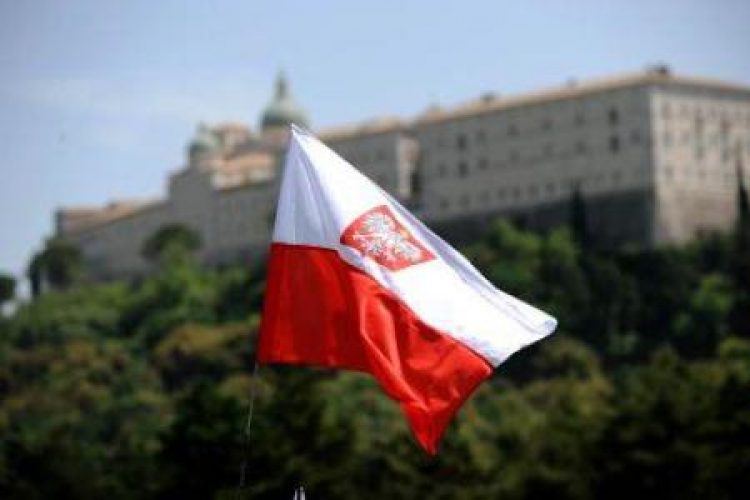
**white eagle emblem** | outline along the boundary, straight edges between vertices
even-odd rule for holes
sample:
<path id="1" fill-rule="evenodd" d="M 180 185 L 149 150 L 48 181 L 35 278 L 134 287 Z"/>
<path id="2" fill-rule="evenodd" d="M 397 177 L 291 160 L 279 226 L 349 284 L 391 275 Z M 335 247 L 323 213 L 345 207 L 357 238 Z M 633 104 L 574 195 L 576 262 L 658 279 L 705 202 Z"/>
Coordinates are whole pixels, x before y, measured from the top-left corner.
<path id="1" fill-rule="evenodd" d="M 406 228 L 401 225 L 386 206 L 380 206 L 365 213 L 349 226 L 342 236 L 342 242 L 357 249 L 363 254 L 389 268 L 396 270 L 433 258 L 432 254 L 415 240 Z"/>

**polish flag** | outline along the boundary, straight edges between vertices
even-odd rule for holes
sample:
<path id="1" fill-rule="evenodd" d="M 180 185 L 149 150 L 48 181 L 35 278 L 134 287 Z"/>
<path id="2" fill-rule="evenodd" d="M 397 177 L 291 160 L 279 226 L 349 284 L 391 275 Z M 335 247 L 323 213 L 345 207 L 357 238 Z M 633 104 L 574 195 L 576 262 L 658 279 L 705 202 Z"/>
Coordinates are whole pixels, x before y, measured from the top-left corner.
<path id="1" fill-rule="evenodd" d="M 300 364 L 347 369 L 370 373 L 389 396 L 400 404 L 415 437 L 428 454 L 435 454 L 442 434 L 459 407 L 499 364 L 521 348 L 550 334 L 557 327 L 555 318 L 495 288 L 464 257 L 428 229 L 384 191 L 309 133 L 293 126 L 286 159 L 270 253 L 266 293 L 258 350 L 258 362 Z"/>

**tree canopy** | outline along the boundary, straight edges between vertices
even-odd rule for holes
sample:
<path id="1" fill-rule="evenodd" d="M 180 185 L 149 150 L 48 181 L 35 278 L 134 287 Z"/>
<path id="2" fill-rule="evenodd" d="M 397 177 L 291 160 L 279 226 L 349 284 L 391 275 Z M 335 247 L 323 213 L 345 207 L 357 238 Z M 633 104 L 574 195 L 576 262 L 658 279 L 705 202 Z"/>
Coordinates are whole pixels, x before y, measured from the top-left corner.
<path id="1" fill-rule="evenodd" d="M 201 239 L 199 234 L 191 228 L 181 224 L 170 224 L 161 227 L 145 241 L 142 250 L 143 257 L 152 262 L 157 263 L 178 259 L 184 259 L 194 254 L 201 246 Z"/>
<path id="2" fill-rule="evenodd" d="M 735 274 L 742 256 L 735 236 L 712 236 L 683 247 L 610 252 L 583 251 L 572 231 L 563 229 L 538 236 L 498 220 L 485 237 L 463 250 L 496 285 L 554 313 L 560 320 L 560 332 L 508 360 L 476 392 L 450 425 L 438 457 L 429 460 L 413 441 L 398 408 L 370 378 L 360 374 L 292 366 L 265 366 L 253 377 L 254 350 L 263 291 L 264 267 L 209 270 L 188 259 L 179 265 L 160 266 L 153 276 L 134 283 L 91 284 L 54 289 L 23 305 L 0 325 L 0 498 L 230 498 L 234 493 L 244 452 L 243 430 L 251 388 L 257 394 L 248 449 L 247 498 L 291 498 L 295 488 L 302 484 L 310 498 L 565 499 L 656 497 L 744 498 L 750 467 L 750 331 L 737 328 L 732 318 L 747 289 Z"/>
<path id="3" fill-rule="evenodd" d="M 74 245 L 58 239 L 52 239 L 46 243 L 44 249 L 34 255 L 31 260 L 27 270 L 27 275 L 30 281 L 30 285 L 33 296 L 38 296 L 46 287 L 59 290 L 67 289 L 81 282 L 84 277 L 83 257 L 79 249 Z"/>
<path id="4" fill-rule="evenodd" d="M 16 283 L 16 278 L 9 274 L 0 273 L 0 309 L 5 303 L 14 299 L 15 295 Z"/>

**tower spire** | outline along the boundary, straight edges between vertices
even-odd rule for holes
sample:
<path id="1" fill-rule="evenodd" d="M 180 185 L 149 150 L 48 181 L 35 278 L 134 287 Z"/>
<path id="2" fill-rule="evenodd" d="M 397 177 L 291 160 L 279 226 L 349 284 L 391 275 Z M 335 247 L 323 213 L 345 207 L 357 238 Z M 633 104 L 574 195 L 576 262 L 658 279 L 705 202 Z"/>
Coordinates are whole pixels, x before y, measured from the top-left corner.
<path id="1" fill-rule="evenodd" d="M 288 97 L 288 82 L 284 70 L 280 69 L 278 72 L 276 82 L 276 99 L 283 99 Z"/>
<path id="2" fill-rule="evenodd" d="M 297 105 L 292 96 L 288 80 L 284 71 L 280 70 L 277 75 L 275 86 L 274 96 L 266 108 L 261 118 L 261 129 L 263 132 L 281 129 L 286 131 L 291 124 L 296 124 L 304 127 L 308 127 L 308 121 L 305 112 Z"/>

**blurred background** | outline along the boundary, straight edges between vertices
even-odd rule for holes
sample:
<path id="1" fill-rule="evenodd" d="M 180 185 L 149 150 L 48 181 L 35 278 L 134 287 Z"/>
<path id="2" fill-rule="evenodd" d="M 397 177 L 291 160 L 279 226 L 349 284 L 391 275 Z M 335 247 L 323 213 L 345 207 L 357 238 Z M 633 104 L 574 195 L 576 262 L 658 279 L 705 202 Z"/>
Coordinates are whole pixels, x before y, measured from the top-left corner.
<path id="1" fill-rule="evenodd" d="M 89 1 L 32 1 L 0 4 L 0 355 L 0 495 L 4 498 L 227 498 L 234 495 L 243 455 L 248 454 L 247 498 L 289 498 L 300 484 L 311 498 L 621 498 L 643 495 L 696 498 L 741 498 L 750 469 L 750 59 L 746 1 L 670 1 L 657 2 L 326 2 L 133 2 L 121 6 Z M 253 378 L 254 347 L 264 288 L 264 253 L 269 241 L 283 152 L 291 122 L 310 129 L 459 248 L 495 285 L 549 311 L 561 321 L 557 335 L 514 356 L 476 393 L 450 426 L 438 458 L 428 460 L 414 443 L 396 407 L 367 376 L 304 368 L 265 368 Z M 249 450 L 245 451 L 243 429 L 251 389 L 258 393 Z"/>

